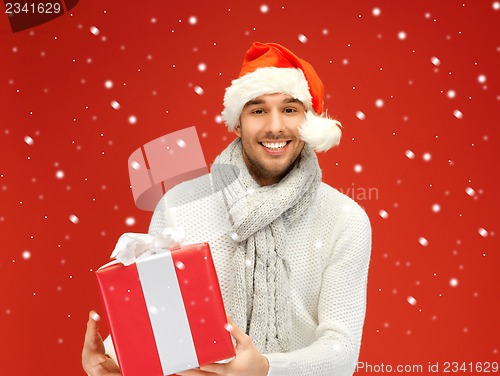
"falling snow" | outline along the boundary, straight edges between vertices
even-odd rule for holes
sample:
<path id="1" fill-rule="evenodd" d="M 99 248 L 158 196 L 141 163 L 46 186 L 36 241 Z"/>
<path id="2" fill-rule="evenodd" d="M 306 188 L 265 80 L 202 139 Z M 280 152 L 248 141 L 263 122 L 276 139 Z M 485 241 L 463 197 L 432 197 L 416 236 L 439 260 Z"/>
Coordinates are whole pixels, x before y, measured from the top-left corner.
<path id="1" fill-rule="evenodd" d="M 465 191 L 467 194 L 468 195 L 472 197 L 473 195 L 474 197 L 476 193 L 474 189 L 470 187 L 466 187 Z"/>
<path id="2" fill-rule="evenodd" d="M 176 142 L 177 145 L 181 148 L 185 148 L 187 144 L 186 143 L 183 139 L 178 139 Z"/>
<path id="3" fill-rule="evenodd" d="M 30 146 L 34 144 L 34 140 L 29 136 L 25 136 L 24 138 L 24 142 L 28 145 L 30 145 Z"/>
<path id="4" fill-rule="evenodd" d="M 388 215 L 387 211 L 383 210 L 380 210 L 379 213 L 380 217 L 384 218 L 382 219 L 387 219 L 389 217 L 389 213 Z"/>
<path id="5" fill-rule="evenodd" d="M 100 31 L 97 27 L 93 26 L 90 27 L 90 31 L 93 35 L 97 36 L 100 35 Z"/>
<path id="6" fill-rule="evenodd" d="M 408 296 L 407 298 L 407 302 L 413 306 L 415 306 L 417 304 L 417 300 L 412 296 Z"/>
<path id="7" fill-rule="evenodd" d="M 478 233 L 479 231 L 479 233 L 482 237 L 486 237 L 488 236 L 488 232 L 487 230 L 483 228 L 479 228 Z"/>
<path id="8" fill-rule="evenodd" d="M 405 153 L 406 157 L 410 159 L 414 159 L 415 157 L 415 156 L 414 152 L 410 150 L 406 150 Z"/>
<path id="9" fill-rule="evenodd" d="M 491 273 L 499 259 L 495 201 L 499 102 L 497 62 L 500 55 L 500 42 L 495 38 L 500 10 L 500 0 L 454 4 L 406 2 L 404 8 L 390 2 L 365 4 L 342 2 L 341 13 L 333 14 L 335 2 L 319 2 L 313 6 L 320 17 L 304 17 L 304 7 L 264 0 L 194 8 L 180 2 L 152 2 L 140 9 L 107 2 L 105 7 L 83 7 L 52 22 L 13 34 L 5 46 L 3 93 L 8 104 L 0 123 L 4 162 L 0 169 L 0 232 L 7 235 L 0 270 L 5 287 L 0 314 L 10 335 L 27 344 L 33 335 L 23 323 L 27 312 L 43 321 L 62 319 L 83 330 L 89 308 L 95 308 L 94 271 L 108 260 L 110 246 L 123 231 L 146 232 L 151 214 L 135 209 L 127 174 L 127 161 L 132 151 L 169 132 L 195 125 L 208 163 L 233 139 L 220 115 L 224 90 L 237 75 L 246 49 L 272 31 L 284 45 L 313 64 L 325 85 L 325 112 L 343 123 L 343 139 L 337 149 L 318 155 L 325 182 L 350 194 L 368 214 L 373 229 L 372 272 L 368 292 L 375 316 L 366 322 L 366 354 L 373 350 L 374 343 L 383 344 L 395 362 L 405 360 L 399 342 L 421 350 L 421 359 L 443 359 L 443 353 L 455 354 L 455 360 L 497 358 L 500 349 L 495 335 L 498 331 L 498 275 Z M 39 331 L 48 340 L 39 358 L 62 357 L 68 374 L 79 374 L 81 366 L 65 355 L 79 348 L 82 339 L 68 334 L 56 325 Z M 153 158 L 136 157 L 128 161 L 131 174 L 154 173 Z M 8 368 L 27 355 L 7 346 L 3 354 L 12 361 L 3 365 L 5 374 L 17 374 Z M 308 250 L 322 255 L 328 246 L 313 238 Z M 182 147 L 173 140 L 169 150 L 186 153 L 192 145 Z M 473 338 L 477 340 L 472 353 L 461 345 Z M 231 246 L 241 238 L 229 232 L 226 239 Z M 18 217 L 30 224 L 20 229 Z M 39 371 L 26 364 L 28 375 Z M 121 19 L 135 20 L 133 28 Z M 26 276 L 21 284 L 14 283 L 19 276 Z M 391 303 L 392 310 L 377 309 Z M 163 312 L 160 304 L 151 311 Z"/>
<path id="10" fill-rule="evenodd" d="M 453 115 L 458 119 L 462 119 L 463 117 L 463 113 L 459 110 L 457 109 L 453 111 Z"/>
<path id="11" fill-rule="evenodd" d="M 121 106 L 120 105 L 117 101 L 113 100 L 112 102 L 111 100 L 111 107 L 115 109 L 115 110 L 119 110 Z"/>
<path id="12" fill-rule="evenodd" d="M 134 170 L 138 170 L 142 167 L 141 166 L 138 162 L 134 160 L 134 161 L 131 162 L 131 166 Z"/>
<path id="13" fill-rule="evenodd" d="M 360 120 L 364 120 L 366 119 L 366 115 L 361 111 L 356 111 L 356 114 L 355 112 L 356 117 Z"/>
<path id="14" fill-rule="evenodd" d="M 440 65 L 441 63 L 440 59 L 438 57 L 434 56 L 430 59 L 432 63 L 432 64 L 436 66 L 436 67 Z"/>
<path id="15" fill-rule="evenodd" d="M 195 93 L 201 96 L 202 94 L 203 96 L 204 92 L 203 88 L 202 88 L 199 86 L 195 86 L 194 89 Z"/>
<path id="16" fill-rule="evenodd" d="M 72 214 L 69 217 L 69 219 L 72 223 L 77 224 L 79 223 L 79 219 L 76 215 Z"/>
<path id="17" fill-rule="evenodd" d="M 427 239 L 423 237 L 420 237 L 418 240 L 418 241 L 421 245 L 425 247 L 428 246 L 429 243 Z"/>

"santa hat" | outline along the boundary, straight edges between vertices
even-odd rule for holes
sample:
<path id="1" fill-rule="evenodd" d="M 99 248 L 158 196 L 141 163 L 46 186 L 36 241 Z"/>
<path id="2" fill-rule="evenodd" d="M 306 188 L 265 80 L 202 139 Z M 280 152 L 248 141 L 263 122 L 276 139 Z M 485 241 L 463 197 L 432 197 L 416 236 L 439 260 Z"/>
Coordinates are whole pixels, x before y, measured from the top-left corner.
<path id="1" fill-rule="evenodd" d="M 230 86 L 226 89 L 224 100 L 224 109 L 221 116 L 231 132 L 238 125 L 241 112 L 247 102 L 261 95 L 267 94 L 280 93 L 288 94 L 302 102 L 306 109 L 305 122 L 299 129 L 301 139 L 309 144 L 317 151 L 325 151 L 339 144 L 341 136 L 341 124 L 336 120 L 328 118 L 324 110 L 324 89 L 323 84 L 311 64 L 298 57 L 288 49 L 276 43 L 263 43 L 255 42 L 247 52 L 238 78 L 232 81 Z"/>

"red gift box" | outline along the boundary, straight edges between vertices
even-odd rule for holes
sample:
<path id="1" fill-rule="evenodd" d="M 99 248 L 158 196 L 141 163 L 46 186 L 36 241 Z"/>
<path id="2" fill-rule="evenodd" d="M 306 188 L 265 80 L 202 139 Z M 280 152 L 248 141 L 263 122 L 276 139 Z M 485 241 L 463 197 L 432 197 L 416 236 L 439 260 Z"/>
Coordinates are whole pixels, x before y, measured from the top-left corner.
<path id="1" fill-rule="evenodd" d="M 183 247 L 179 249 L 139 258 L 133 265 L 125 266 L 120 263 L 112 263 L 104 266 L 96 272 L 122 376 L 163 376 L 233 357 L 235 353 L 230 334 L 227 330 L 227 320 L 217 277 L 208 242 Z"/>
<path id="2" fill-rule="evenodd" d="M 137 208 L 153 212 L 158 202 L 169 189 L 178 184 L 198 177 L 207 174 L 208 170 L 198 136 L 194 126 L 165 135 L 147 143 L 133 152 L 130 156 L 128 161 L 130 182 L 134 198 Z"/>

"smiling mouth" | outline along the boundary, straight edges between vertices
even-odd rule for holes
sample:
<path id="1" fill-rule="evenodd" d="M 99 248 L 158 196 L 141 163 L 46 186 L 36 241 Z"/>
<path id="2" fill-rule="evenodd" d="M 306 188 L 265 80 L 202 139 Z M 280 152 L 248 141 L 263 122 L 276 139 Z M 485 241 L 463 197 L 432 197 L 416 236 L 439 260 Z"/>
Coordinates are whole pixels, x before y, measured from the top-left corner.
<path id="1" fill-rule="evenodd" d="M 290 141 L 284 141 L 282 142 L 260 142 L 261 145 L 270 150 L 280 150 L 284 148 Z"/>

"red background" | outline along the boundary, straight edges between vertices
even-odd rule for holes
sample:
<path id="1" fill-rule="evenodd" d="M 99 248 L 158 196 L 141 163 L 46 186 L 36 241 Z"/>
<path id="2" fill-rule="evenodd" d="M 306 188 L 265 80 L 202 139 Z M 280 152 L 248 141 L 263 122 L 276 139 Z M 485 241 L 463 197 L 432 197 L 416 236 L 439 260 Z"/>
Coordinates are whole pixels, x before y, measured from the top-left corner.
<path id="1" fill-rule="evenodd" d="M 360 361 L 376 364 L 425 364 L 438 361 L 482 362 L 500 359 L 498 203 L 499 120 L 500 4 L 491 1 L 273 1 L 170 1 L 118 2 L 89 0 L 80 2 L 70 13 L 24 32 L 12 33 L 6 14 L 0 17 L 0 86 L 2 110 L 0 114 L 0 229 L 2 248 L 0 255 L 0 332 L 3 338 L 0 359 L 1 374 L 81 375 L 80 354 L 88 311 L 93 307 L 102 312 L 94 270 L 105 263 L 119 235 L 125 231 L 146 232 L 151 214 L 135 208 L 129 186 L 126 158 L 140 145 L 172 131 L 196 125 L 208 164 L 233 137 L 216 119 L 222 108 L 223 89 L 237 76 L 243 56 L 254 40 L 280 42 L 313 64 L 326 85 L 326 107 L 344 126 L 342 146 L 320 156 L 325 181 L 356 199 L 367 210 L 374 231 L 366 319 Z M 115 100 L 121 105 L 117 111 L 109 104 Z M 421 236 L 428 241 L 427 247 L 418 243 Z M 204 89 L 203 96 L 195 92 L 196 85 Z M 357 110 L 365 114 L 363 121 L 356 116 Z M 94 25 L 99 31 L 97 36 L 89 31 Z M 76 224 L 69 220 L 71 214 L 79 219 Z M 455 109 L 464 115 L 457 119 Z"/>

